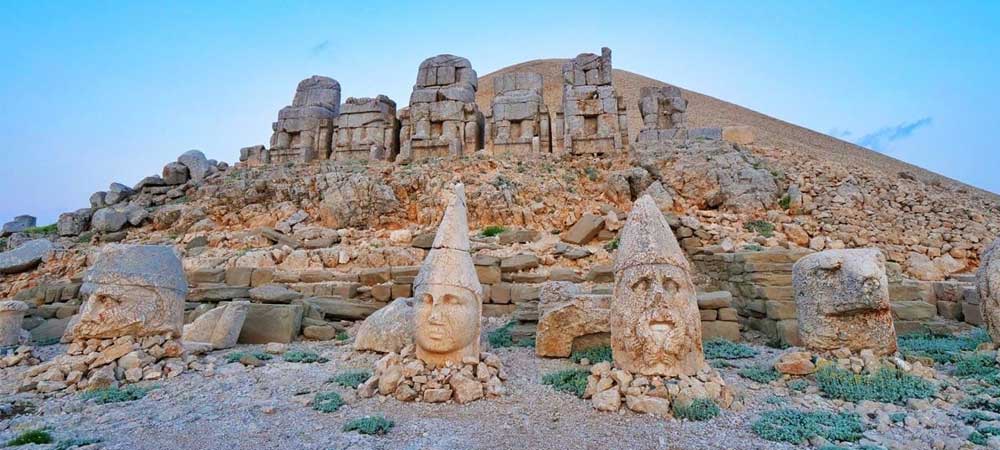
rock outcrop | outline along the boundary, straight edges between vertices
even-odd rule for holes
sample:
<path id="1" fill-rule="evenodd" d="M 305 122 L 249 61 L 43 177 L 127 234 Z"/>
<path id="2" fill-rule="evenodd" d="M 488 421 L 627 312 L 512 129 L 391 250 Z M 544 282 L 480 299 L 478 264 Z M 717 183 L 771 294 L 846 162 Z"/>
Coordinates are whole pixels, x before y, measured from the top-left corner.
<path id="1" fill-rule="evenodd" d="M 55 248 L 50 240 L 44 239 L 36 239 L 24 243 L 12 250 L 0 253 L 0 274 L 14 274 L 30 270 L 36 267 L 43 259 L 48 254 Z"/>

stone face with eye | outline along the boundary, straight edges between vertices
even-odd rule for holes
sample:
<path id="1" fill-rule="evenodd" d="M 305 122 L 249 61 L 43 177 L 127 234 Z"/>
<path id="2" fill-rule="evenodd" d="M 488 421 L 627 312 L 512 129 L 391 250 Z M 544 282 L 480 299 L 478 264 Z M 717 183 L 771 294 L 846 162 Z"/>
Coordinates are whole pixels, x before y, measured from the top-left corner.
<path id="1" fill-rule="evenodd" d="M 857 352 L 863 349 L 872 349 L 877 356 L 894 353 L 897 347 L 895 330 L 891 313 L 884 256 L 879 249 L 845 249 L 841 250 L 829 250 L 802 257 L 793 267 L 793 285 L 795 293 L 799 337 L 806 348 L 816 351 L 831 351 L 844 348 Z"/>
<path id="2" fill-rule="evenodd" d="M 459 287 L 439 284 L 430 284 L 422 287 L 415 295 L 415 337 L 418 356 L 426 362 L 436 365 L 447 361 L 460 362 L 464 356 L 471 356 L 478 358 L 480 329 L 481 301 L 471 292 Z"/>

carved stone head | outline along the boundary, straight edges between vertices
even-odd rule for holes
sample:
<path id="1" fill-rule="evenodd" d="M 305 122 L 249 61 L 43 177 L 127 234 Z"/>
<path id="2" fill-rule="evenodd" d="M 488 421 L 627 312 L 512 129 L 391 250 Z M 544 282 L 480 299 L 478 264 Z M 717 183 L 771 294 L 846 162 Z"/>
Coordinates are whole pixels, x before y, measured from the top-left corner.
<path id="1" fill-rule="evenodd" d="M 793 280 L 800 338 L 808 349 L 819 351 L 830 351 L 845 347 L 855 351 L 871 349 L 878 355 L 894 353 L 896 349 L 896 337 L 891 313 L 884 255 L 879 249 L 854 249 L 829 250 L 802 257 L 793 267 Z"/>
<path id="2" fill-rule="evenodd" d="M 673 234 L 652 198 L 647 195 L 637 200 L 622 231 L 615 261 L 615 283 L 610 322 L 613 356 L 616 366 L 634 373 L 668 376 L 692 375 L 705 366 L 701 338 L 701 327 L 695 289 L 689 273 L 689 266 Z"/>
<path id="3" fill-rule="evenodd" d="M 464 190 L 462 184 L 456 184 L 453 197 L 446 209 L 431 249 L 423 263 L 414 282 L 415 322 L 416 353 L 419 358 L 432 367 L 444 366 L 449 361 L 458 364 L 465 357 L 479 358 L 479 344 L 481 327 L 482 291 L 469 250 L 468 230 Z"/>

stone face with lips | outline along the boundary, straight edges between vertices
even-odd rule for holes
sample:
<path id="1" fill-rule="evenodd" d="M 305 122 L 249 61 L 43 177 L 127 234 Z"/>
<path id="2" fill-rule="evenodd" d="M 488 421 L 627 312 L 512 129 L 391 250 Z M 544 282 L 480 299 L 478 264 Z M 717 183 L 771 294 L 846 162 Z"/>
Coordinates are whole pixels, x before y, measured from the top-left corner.
<path id="1" fill-rule="evenodd" d="M 793 281 L 798 319 L 799 335 L 806 348 L 815 351 L 831 351 L 844 348 L 857 352 L 863 349 L 872 349 L 876 355 L 893 354 L 897 347 L 896 336 L 891 312 L 884 256 L 878 248 L 829 250 L 802 257 L 793 267 Z"/>
<path id="2" fill-rule="evenodd" d="M 616 278 L 610 318 L 611 342 L 615 366 L 633 373 L 666 376 L 693 375 L 706 366 L 701 343 L 701 326 L 694 285 L 690 277 L 688 263 L 673 234 L 652 198 L 647 195 L 637 200 L 622 231 L 614 266 Z"/>
<path id="3" fill-rule="evenodd" d="M 453 195 L 446 209 L 431 249 L 420 269 L 414 283 L 414 295 L 415 309 L 414 316 L 416 353 L 419 358 L 432 367 L 440 367 L 449 362 L 460 364 L 465 357 L 479 358 L 479 345 L 481 326 L 482 289 L 477 277 L 470 253 L 464 190 L 462 184 L 456 184 Z"/>

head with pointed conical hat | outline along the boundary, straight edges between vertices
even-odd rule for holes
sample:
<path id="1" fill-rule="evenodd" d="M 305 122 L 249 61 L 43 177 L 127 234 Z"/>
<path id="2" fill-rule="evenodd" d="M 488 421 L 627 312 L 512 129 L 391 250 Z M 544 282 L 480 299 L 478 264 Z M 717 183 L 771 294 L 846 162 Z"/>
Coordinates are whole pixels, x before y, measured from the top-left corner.
<path id="1" fill-rule="evenodd" d="M 701 341 L 701 326 L 695 290 L 689 274 L 689 265 L 665 219 L 651 197 L 646 195 L 636 201 L 620 234 L 614 265 L 615 284 L 610 321 L 612 350 L 615 363 L 618 367 L 634 373 L 669 376 L 693 375 L 705 365 Z"/>
<path id="2" fill-rule="evenodd" d="M 470 356 L 478 358 L 480 333 L 482 290 L 471 258 L 464 190 L 462 184 L 456 183 L 435 237 L 434 242 L 418 273 L 414 283 L 414 295 L 416 306 L 414 318 L 417 357 L 432 366 L 440 366 L 449 361 L 460 363 L 463 357 Z"/>

